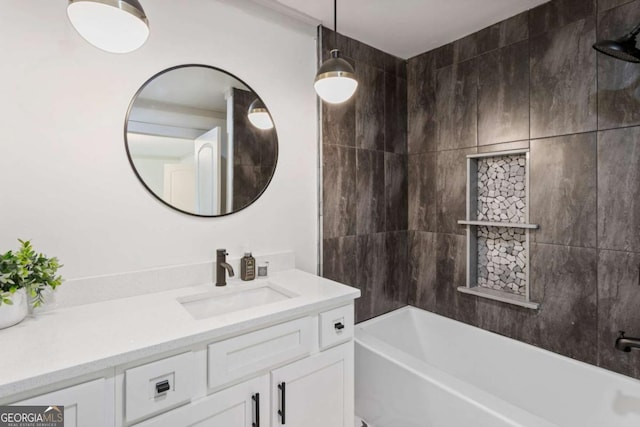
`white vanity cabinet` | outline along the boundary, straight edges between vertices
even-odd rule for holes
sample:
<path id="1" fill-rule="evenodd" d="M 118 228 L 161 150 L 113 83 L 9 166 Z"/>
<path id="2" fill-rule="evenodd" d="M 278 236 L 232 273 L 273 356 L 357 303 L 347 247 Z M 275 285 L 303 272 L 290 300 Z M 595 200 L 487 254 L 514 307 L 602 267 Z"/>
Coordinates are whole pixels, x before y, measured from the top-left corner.
<path id="1" fill-rule="evenodd" d="M 269 319 L 223 337 L 172 349 L 170 353 L 160 353 L 108 368 L 110 372 L 103 377 L 15 403 L 13 405 L 65 405 L 65 427 L 179 427 L 186 426 L 213 427 L 353 427 L 354 391 L 353 303 L 340 306 L 299 312 L 295 315 L 276 321 Z"/>
<path id="2" fill-rule="evenodd" d="M 114 423 L 114 385 L 113 378 L 101 378 L 95 380 L 41 395 L 11 404 L 17 406 L 64 406 L 64 426 L 69 427 L 112 427 Z"/>

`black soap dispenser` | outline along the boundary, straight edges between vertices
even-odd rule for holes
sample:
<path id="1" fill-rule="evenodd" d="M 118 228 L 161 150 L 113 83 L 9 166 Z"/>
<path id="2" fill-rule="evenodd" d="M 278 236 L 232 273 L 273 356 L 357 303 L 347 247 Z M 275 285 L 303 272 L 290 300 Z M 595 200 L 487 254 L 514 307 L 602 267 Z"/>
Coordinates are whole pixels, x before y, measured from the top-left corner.
<path id="1" fill-rule="evenodd" d="M 254 280 L 256 276 L 256 261 L 250 252 L 246 252 L 241 260 L 241 280 L 246 281 Z"/>

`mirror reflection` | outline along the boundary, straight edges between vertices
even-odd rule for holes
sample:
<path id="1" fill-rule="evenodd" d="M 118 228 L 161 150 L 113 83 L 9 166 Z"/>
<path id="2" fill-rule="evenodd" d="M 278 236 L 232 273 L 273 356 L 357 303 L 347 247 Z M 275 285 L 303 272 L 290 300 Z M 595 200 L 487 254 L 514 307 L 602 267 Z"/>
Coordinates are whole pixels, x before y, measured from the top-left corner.
<path id="1" fill-rule="evenodd" d="M 165 204 L 185 213 L 201 216 L 216 216 L 229 214 L 247 207 L 260 196 L 271 180 L 276 165 L 278 148 L 276 131 L 268 110 L 260 98 L 244 83 L 232 75 L 216 68 L 199 65 L 185 65 L 163 71 L 146 82 L 138 92 L 131 104 L 126 123 L 126 145 L 131 164 L 139 178 L 148 190 Z"/>

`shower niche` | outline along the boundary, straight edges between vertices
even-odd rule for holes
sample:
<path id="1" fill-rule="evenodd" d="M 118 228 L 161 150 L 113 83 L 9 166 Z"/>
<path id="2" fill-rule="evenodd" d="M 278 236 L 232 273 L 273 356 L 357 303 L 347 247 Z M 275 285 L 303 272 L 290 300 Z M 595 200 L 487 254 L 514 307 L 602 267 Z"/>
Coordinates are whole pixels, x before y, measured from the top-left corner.
<path id="1" fill-rule="evenodd" d="M 529 150 L 507 151 L 467 155 L 466 218 L 457 222 L 467 227 L 467 279 L 466 286 L 457 288 L 461 292 L 537 310 L 538 304 L 530 300 L 529 283 L 529 251 L 530 231 L 539 227 L 529 223 Z"/>

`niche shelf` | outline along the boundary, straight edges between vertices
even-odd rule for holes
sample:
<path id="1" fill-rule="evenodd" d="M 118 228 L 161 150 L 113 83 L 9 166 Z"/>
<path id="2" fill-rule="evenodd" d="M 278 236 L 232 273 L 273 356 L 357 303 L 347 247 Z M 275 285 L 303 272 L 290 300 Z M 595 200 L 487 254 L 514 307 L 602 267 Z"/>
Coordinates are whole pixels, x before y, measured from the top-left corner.
<path id="1" fill-rule="evenodd" d="M 461 292 L 537 310 L 540 305 L 530 300 L 529 275 L 529 255 L 530 231 L 537 229 L 539 225 L 529 224 L 529 150 L 513 150 L 497 152 L 467 155 L 467 166 L 466 218 L 457 222 L 467 227 L 467 279 L 466 286 L 457 288 Z"/>

